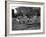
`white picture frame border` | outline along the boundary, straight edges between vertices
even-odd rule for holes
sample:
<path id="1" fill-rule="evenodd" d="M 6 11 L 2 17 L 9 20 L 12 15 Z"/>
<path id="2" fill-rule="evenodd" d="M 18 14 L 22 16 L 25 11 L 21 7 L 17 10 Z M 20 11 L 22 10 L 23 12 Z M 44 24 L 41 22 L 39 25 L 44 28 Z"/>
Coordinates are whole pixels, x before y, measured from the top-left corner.
<path id="1" fill-rule="evenodd" d="M 44 25 L 43 24 L 45 23 L 43 22 L 44 21 L 44 17 L 43 17 L 44 16 L 44 13 L 43 12 L 44 12 L 44 5 L 43 2 L 39 4 L 39 2 L 26 2 L 26 3 L 23 3 L 22 1 L 21 2 L 20 1 L 9 1 L 7 2 L 7 34 L 23 34 L 26 33 L 27 34 L 27 33 L 43 33 L 44 32 L 44 29 L 43 28 L 44 28 Z M 19 3 L 19 4 L 26 4 L 27 3 L 28 5 L 33 5 L 37 7 L 38 6 L 41 7 L 42 10 L 41 10 L 42 13 L 41 14 L 43 16 L 41 17 L 42 19 L 41 20 L 42 22 L 41 23 L 42 23 L 42 25 L 41 25 L 41 30 L 34 30 L 33 31 L 32 30 L 30 31 L 30 30 L 24 30 L 24 31 L 13 31 L 11 30 L 11 23 L 9 21 L 12 21 L 10 20 L 11 19 L 11 12 L 10 12 L 11 10 L 10 10 L 11 8 L 10 8 L 11 7 L 10 4 L 18 4 Z M 34 3 L 37 3 L 37 4 L 34 4 Z M 37 5 L 37 6 L 36 6 Z M 10 11 L 9 10 L 10 10 Z"/>

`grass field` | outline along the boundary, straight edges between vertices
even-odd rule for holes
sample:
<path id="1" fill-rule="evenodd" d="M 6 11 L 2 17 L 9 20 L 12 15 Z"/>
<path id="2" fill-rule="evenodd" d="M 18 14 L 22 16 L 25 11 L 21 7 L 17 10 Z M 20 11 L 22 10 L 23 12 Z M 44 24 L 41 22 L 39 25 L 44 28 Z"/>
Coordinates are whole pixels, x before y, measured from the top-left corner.
<path id="1" fill-rule="evenodd" d="M 15 18 L 12 18 L 12 30 L 35 30 L 40 29 L 40 23 L 39 23 L 27 24 L 28 23 L 24 24 L 20 24 L 18 21 L 17 22 Z"/>

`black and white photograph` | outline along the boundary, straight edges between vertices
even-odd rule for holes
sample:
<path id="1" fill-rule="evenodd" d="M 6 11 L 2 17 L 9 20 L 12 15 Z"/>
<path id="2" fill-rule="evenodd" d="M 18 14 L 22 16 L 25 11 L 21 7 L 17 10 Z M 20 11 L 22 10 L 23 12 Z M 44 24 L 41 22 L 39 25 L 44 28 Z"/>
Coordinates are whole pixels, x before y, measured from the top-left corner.
<path id="1" fill-rule="evenodd" d="M 26 7 L 20 6 L 22 7 L 18 7 L 14 9 L 12 9 L 12 30 L 35 30 L 40 29 L 40 7 Z"/>
<path id="2" fill-rule="evenodd" d="M 10 27 L 9 30 L 10 28 L 10 34 L 14 34 L 25 33 L 36 33 L 43 32 L 43 6 L 41 5 L 36 5 L 28 4 L 24 3 L 26 4 L 22 3 L 24 4 L 20 3 L 13 3 L 15 4 L 10 4 L 10 9 L 9 7 L 10 15 L 10 25 L 9 23 Z"/>

